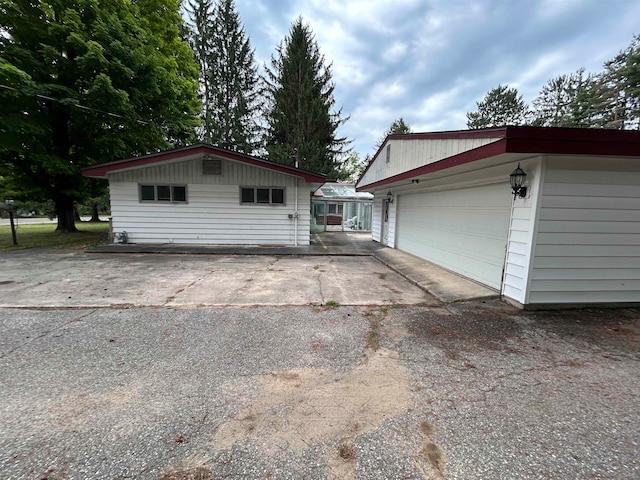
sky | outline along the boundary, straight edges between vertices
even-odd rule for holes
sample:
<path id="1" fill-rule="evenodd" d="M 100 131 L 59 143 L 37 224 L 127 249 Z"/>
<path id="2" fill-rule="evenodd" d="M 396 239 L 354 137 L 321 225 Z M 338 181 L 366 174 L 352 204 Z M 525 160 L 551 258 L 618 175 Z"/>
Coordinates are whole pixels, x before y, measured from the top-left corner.
<path id="1" fill-rule="evenodd" d="M 260 67 L 268 64 L 277 47 L 287 34 L 293 21 L 300 15 L 309 25 L 327 64 L 331 64 L 336 104 L 349 119 L 337 133 L 350 138 L 353 149 L 362 156 L 375 153 L 374 146 L 395 119 L 402 117 L 414 132 L 424 132 L 466 129 L 466 112 L 472 111 L 489 90 L 501 84 L 516 88 L 528 104 L 533 100 L 547 81 L 559 75 L 572 73 L 583 67 L 588 74 L 601 71 L 604 63 L 630 44 L 634 35 L 640 34 L 640 1 L 633 0 L 236 0 L 236 6 Z"/>

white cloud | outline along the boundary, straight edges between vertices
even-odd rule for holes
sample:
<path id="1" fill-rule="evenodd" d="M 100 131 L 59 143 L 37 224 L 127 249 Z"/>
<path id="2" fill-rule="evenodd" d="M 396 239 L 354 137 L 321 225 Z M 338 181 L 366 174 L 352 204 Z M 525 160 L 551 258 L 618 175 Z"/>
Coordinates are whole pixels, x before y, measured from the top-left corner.
<path id="1" fill-rule="evenodd" d="M 445 0 L 282 0 L 276 3 L 268 0 L 236 0 L 236 4 L 256 52 L 259 64 L 266 62 L 289 30 L 292 21 L 301 16 L 309 23 L 327 63 L 332 63 L 336 102 L 351 119 L 340 128 L 340 134 L 354 139 L 357 152 L 367 153 L 393 120 L 401 116 L 416 130 L 460 129 L 466 126 L 466 113 L 492 88 L 501 83 L 515 87 L 530 102 L 549 79 L 585 67 L 588 72 L 598 71 L 604 61 L 611 58 L 630 43 L 634 33 L 639 33 L 640 3 L 635 0 L 618 0 L 614 2 L 573 0 L 549 0 L 517 2 L 490 0 L 449 1 Z"/>

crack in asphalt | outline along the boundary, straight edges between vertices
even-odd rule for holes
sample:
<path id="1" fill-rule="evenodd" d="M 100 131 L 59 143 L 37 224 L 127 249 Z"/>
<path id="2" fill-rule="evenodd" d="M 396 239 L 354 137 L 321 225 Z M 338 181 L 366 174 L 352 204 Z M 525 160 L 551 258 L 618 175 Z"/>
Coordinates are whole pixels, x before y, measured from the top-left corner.
<path id="1" fill-rule="evenodd" d="M 52 329 L 46 330 L 30 338 L 26 341 L 20 344 L 7 352 L 0 355 L 0 359 L 6 357 L 29 344 L 35 341 L 45 337 L 57 331 L 74 322 L 80 321 L 97 311 L 96 309 L 93 309 L 85 314 L 62 323 Z"/>

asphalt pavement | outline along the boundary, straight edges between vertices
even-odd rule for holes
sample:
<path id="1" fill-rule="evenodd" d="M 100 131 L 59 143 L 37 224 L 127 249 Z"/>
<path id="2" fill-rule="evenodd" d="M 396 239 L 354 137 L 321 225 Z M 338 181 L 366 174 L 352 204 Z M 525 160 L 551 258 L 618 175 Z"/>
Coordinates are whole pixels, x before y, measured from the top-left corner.
<path id="1" fill-rule="evenodd" d="M 182 479 L 528 479 L 551 478 L 640 479 L 640 311 L 632 308 L 523 312 L 492 298 L 443 301 L 370 255 L 306 256 L 119 254 L 54 251 L 0 253 L 0 477 L 11 479 Z"/>

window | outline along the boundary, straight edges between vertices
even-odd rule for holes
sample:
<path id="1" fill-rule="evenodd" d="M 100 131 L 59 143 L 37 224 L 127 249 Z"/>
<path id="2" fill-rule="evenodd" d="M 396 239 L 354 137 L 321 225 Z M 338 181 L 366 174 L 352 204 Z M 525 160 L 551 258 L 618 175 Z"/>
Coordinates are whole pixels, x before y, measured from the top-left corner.
<path id="1" fill-rule="evenodd" d="M 242 204 L 284 204 L 285 202 L 284 188 L 249 187 L 241 187 L 240 195 Z"/>
<path id="2" fill-rule="evenodd" d="M 186 185 L 139 185 L 139 196 L 141 202 L 162 202 L 185 203 L 187 202 Z"/>
<path id="3" fill-rule="evenodd" d="M 342 215 L 343 213 L 343 204 L 339 204 L 332 203 L 328 204 L 328 214 L 337 214 Z"/>

